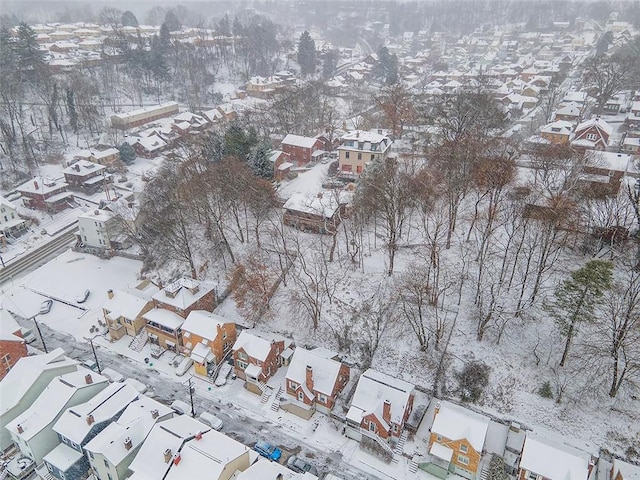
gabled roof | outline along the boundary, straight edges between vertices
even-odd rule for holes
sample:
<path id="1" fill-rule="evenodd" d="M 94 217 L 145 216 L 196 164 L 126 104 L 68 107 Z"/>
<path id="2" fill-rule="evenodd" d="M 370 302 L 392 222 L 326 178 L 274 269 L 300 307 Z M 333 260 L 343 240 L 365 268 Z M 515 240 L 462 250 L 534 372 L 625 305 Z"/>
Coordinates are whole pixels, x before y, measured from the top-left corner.
<path id="1" fill-rule="evenodd" d="M 80 445 L 85 439 L 95 424 L 111 420 L 119 414 L 129 404 L 138 398 L 139 394 L 134 388 L 127 384 L 121 383 L 112 383 L 87 402 L 74 406 L 66 410 L 52 428 L 62 436 Z M 88 417 L 93 417 L 93 422 L 89 424 Z"/>
<path id="2" fill-rule="evenodd" d="M 255 329 L 244 329 L 239 335 L 233 347 L 233 351 L 243 349 L 247 355 L 261 361 L 265 361 L 270 352 L 273 341 L 274 342 L 284 341 L 284 348 L 287 348 L 292 342 L 281 335 L 259 331 Z"/>
<path id="3" fill-rule="evenodd" d="M 313 389 L 317 392 L 330 396 L 336 384 L 342 364 L 339 362 L 322 356 L 301 347 L 297 347 L 290 362 L 286 376 L 286 378 L 295 382 L 301 385 L 305 384 L 307 366 L 312 368 Z"/>
<path id="4" fill-rule="evenodd" d="M 466 439 L 476 452 L 481 452 L 483 449 L 490 420 L 489 418 L 462 407 L 456 406 L 448 402 L 442 402 L 439 410 L 435 417 L 431 430 L 434 433 L 442 436 L 450 440 L 455 440 Z"/>
<path id="5" fill-rule="evenodd" d="M 148 321 L 153 322 L 166 327 L 172 330 L 174 330 L 178 328 L 184 323 L 184 319 L 172 311 L 160 308 L 154 308 L 144 314 L 143 318 Z"/>
<path id="6" fill-rule="evenodd" d="M 633 465 L 620 460 L 614 458 L 612 470 L 613 474 L 612 479 L 619 473 L 622 477 L 623 480 L 640 480 L 640 466 Z"/>
<path id="7" fill-rule="evenodd" d="M 524 445 L 520 464 L 520 468 L 534 473 L 540 475 L 549 480 L 587 480 L 589 473 L 589 466 L 590 456 L 572 447 L 565 445 L 558 444 L 536 436 L 528 431 Z"/>
<path id="8" fill-rule="evenodd" d="M 114 320 L 120 317 L 124 317 L 126 319 L 133 320 L 138 316 L 148 303 L 148 301 L 124 291 L 117 290 L 113 292 L 113 298 L 107 298 L 102 308 L 109 311 L 105 316 L 110 319 Z"/>
<path id="9" fill-rule="evenodd" d="M 384 401 L 389 401 L 391 405 L 390 413 L 392 423 L 401 424 L 408 404 L 415 388 L 412 384 L 373 369 L 368 369 L 361 375 L 356 388 L 347 417 L 359 423 L 363 417 L 373 413 L 380 421 L 383 421 L 382 414 Z"/>
<path id="10" fill-rule="evenodd" d="M 209 293 L 215 290 L 215 285 L 211 283 L 197 280 L 185 277 L 182 277 L 165 287 L 154 295 L 153 299 L 158 301 L 184 310 L 194 304 L 203 297 Z"/>
<path id="11" fill-rule="evenodd" d="M 613 131 L 613 127 L 609 124 L 603 120 L 598 117 L 594 117 L 579 124 L 576 128 L 576 135 L 583 131 L 588 129 L 594 127 L 610 136 Z"/>
<path id="12" fill-rule="evenodd" d="M 65 352 L 62 348 L 58 348 L 46 354 L 23 357 L 18 361 L 7 374 L 0 383 L 0 416 L 15 407 L 33 386 L 42 375 L 54 371 L 62 373 L 77 369 L 78 362 L 65 356 Z"/>
<path id="13" fill-rule="evenodd" d="M 183 332 L 188 332 L 199 336 L 209 340 L 214 340 L 218 334 L 218 327 L 221 327 L 226 324 L 235 323 L 216 314 L 202 310 L 195 310 L 190 312 L 183 324 L 182 327 Z"/>
<path id="14" fill-rule="evenodd" d="M 15 320 L 13 316 L 10 312 L 6 310 L 0 304 L 0 340 L 16 342 L 24 342 L 23 337 L 15 334 L 20 331 L 20 326 Z"/>
<path id="15" fill-rule="evenodd" d="M 339 208 L 339 202 L 335 195 L 331 193 L 324 194 L 321 192 L 317 194 L 311 193 L 294 192 L 283 205 L 283 209 L 320 216 L 326 219 L 330 219 L 335 215 Z"/>
<path id="16" fill-rule="evenodd" d="M 17 433 L 17 425 L 21 426 L 24 432 L 16 434 L 27 442 L 56 419 L 56 418 L 67 406 L 78 390 L 91 386 L 99 385 L 105 388 L 108 384 L 108 380 L 101 375 L 86 369 L 80 370 L 56 377 L 51 382 L 28 409 L 8 424 L 6 428 Z M 91 375 L 93 383 L 87 384 L 85 380 L 85 375 Z"/>
<path id="17" fill-rule="evenodd" d="M 300 147 L 305 148 L 311 148 L 315 145 L 318 140 L 316 138 L 310 137 L 299 136 L 299 135 L 288 134 L 282 141 L 282 145 L 288 145 Z"/>
<path id="18" fill-rule="evenodd" d="M 84 176 L 90 173 L 99 172 L 107 168 L 103 165 L 86 160 L 78 160 L 77 162 L 64 169 L 63 172 L 65 174 L 75 176 Z"/>

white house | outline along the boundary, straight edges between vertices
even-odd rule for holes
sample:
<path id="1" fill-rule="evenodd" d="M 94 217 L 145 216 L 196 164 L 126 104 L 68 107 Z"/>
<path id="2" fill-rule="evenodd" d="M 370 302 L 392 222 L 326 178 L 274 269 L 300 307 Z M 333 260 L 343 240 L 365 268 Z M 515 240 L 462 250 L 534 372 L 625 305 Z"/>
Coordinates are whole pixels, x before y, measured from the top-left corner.
<path id="1" fill-rule="evenodd" d="M 521 455 L 519 477 L 526 479 L 540 477 L 549 480 L 587 480 L 593 466 L 590 455 L 567 445 L 555 443 L 528 432 Z"/>
<path id="2" fill-rule="evenodd" d="M 317 480 L 318 477 L 310 473 L 296 473 L 286 467 L 275 462 L 270 461 L 264 458 L 259 458 L 259 460 L 252 465 L 246 470 L 236 476 L 235 480 L 293 480 Z M 324 477 L 327 479 L 331 477 Z"/>
<path id="3" fill-rule="evenodd" d="M 78 240 L 86 246 L 103 250 L 122 248 L 128 245 L 126 236 L 119 219 L 110 211 L 97 209 L 78 216 Z"/>
<path id="4" fill-rule="evenodd" d="M 27 410 L 6 425 L 13 440 L 24 455 L 32 459 L 37 465 L 43 461 L 44 456 L 59 444 L 59 440 L 53 426 L 67 408 L 84 403 L 108 386 L 108 381 L 105 377 L 87 369 L 80 370 L 55 377 Z"/>
<path id="5" fill-rule="evenodd" d="M 22 230 L 26 229 L 28 225 L 27 221 L 19 217 L 16 207 L 4 197 L 0 196 L 0 245 L 2 242 L 2 238 L 13 236 Z"/>
<path id="6" fill-rule="evenodd" d="M 172 418 L 174 410 L 146 396 L 142 396 L 127 406 L 117 421 L 111 423 L 88 443 L 84 447 L 91 469 L 98 480 L 121 480 L 126 478 L 130 464 L 154 425 L 159 422 Z"/>
<path id="7" fill-rule="evenodd" d="M 55 377 L 76 371 L 78 363 L 67 357 L 60 347 L 47 354 L 37 355 L 21 358 L 13 367 L 0 383 L 0 449 L 4 452 L 12 443 L 11 434 L 5 427 L 13 420 L 29 408 Z"/>

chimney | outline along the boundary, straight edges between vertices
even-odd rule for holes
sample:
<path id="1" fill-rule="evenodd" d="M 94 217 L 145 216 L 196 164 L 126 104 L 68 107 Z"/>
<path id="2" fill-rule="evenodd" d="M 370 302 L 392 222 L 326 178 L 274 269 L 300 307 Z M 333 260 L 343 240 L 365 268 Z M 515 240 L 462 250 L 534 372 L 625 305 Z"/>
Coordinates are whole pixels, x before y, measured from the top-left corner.
<path id="1" fill-rule="evenodd" d="M 172 455 L 171 449 L 166 449 L 164 452 L 164 459 L 165 463 L 169 463 L 171 461 Z"/>
<path id="2" fill-rule="evenodd" d="M 201 441 L 203 434 L 202 436 L 202 432 L 199 431 L 195 436 L 195 440 L 199 441 L 200 439 Z"/>
<path id="3" fill-rule="evenodd" d="M 317 194 L 317 198 L 320 199 L 324 198 L 323 197 L 323 192 L 318 192 Z"/>
<path id="4" fill-rule="evenodd" d="M 441 403 L 442 402 L 438 401 L 435 407 L 434 412 L 434 419 L 440 411 Z"/>
<path id="5" fill-rule="evenodd" d="M 92 375 L 89 373 L 87 374 L 86 374 L 84 378 L 87 385 L 89 385 L 93 383 Z"/>
<path id="6" fill-rule="evenodd" d="M 390 423 L 391 417 L 390 411 L 391 407 L 390 401 L 386 400 L 385 400 L 383 404 L 383 411 L 382 413 L 383 419 L 386 423 Z"/>
<path id="7" fill-rule="evenodd" d="M 157 419 L 159 415 L 159 411 L 156 409 L 155 409 L 150 412 L 153 419 Z"/>
<path id="8" fill-rule="evenodd" d="M 132 441 L 130 437 L 127 437 L 124 441 L 124 446 L 127 451 L 131 449 L 132 447 Z"/>
<path id="9" fill-rule="evenodd" d="M 313 381 L 313 370 L 311 366 L 307 365 L 306 368 L 306 378 L 305 383 L 307 387 L 310 391 L 313 391 L 314 382 Z"/>
<path id="10" fill-rule="evenodd" d="M 176 465 L 176 466 L 180 463 L 181 459 L 181 457 L 180 453 L 177 453 L 173 460 L 174 465 Z"/>
<path id="11" fill-rule="evenodd" d="M 24 431 L 24 430 L 21 424 L 18 424 L 17 427 L 17 432 L 18 434 L 22 434 Z"/>
<path id="12" fill-rule="evenodd" d="M 77 164 L 74 166 L 76 171 L 79 172 L 80 170 L 80 166 L 81 165 Z"/>
<path id="13" fill-rule="evenodd" d="M 382 135 L 383 133 L 382 129 L 378 129 L 378 134 Z"/>
<path id="14" fill-rule="evenodd" d="M 98 216 L 100 212 L 98 211 L 100 210 L 94 210 L 94 215 Z"/>
<path id="15" fill-rule="evenodd" d="M 86 418 L 87 425 L 92 425 L 95 421 L 93 415 L 89 414 Z"/>
<path id="16" fill-rule="evenodd" d="M 107 292 L 108 299 L 113 299 L 114 295 L 114 293 L 112 289 L 109 289 Z"/>
<path id="17" fill-rule="evenodd" d="M 39 190 L 39 185 L 37 181 L 35 179 L 33 182 L 35 190 Z"/>

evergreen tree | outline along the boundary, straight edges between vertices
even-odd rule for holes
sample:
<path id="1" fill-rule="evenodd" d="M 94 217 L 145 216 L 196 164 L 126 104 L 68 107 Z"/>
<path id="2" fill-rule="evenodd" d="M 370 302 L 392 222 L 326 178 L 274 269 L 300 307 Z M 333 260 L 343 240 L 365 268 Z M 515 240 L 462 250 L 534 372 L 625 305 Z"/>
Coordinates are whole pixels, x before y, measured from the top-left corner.
<path id="1" fill-rule="evenodd" d="M 166 12 L 164 24 L 165 23 L 170 32 L 178 31 L 182 28 L 182 23 L 173 8 Z"/>
<path id="2" fill-rule="evenodd" d="M 25 78 L 30 79 L 37 80 L 40 74 L 42 73 L 46 66 L 44 59 L 44 52 L 41 50 L 36 38 L 36 33 L 30 26 L 23 22 L 18 26 L 17 33 L 17 39 L 13 45 L 18 67 L 22 72 L 30 72 Z"/>
<path id="3" fill-rule="evenodd" d="M 228 14 L 225 13 L 225 16 L 221 19 L 220 20 L 217 25 L 217 32 L 219 35 L 226 36 L 230 36 L 231 34 L 231 24 L 229 19 Z"/>
<path id="4" fill-rule="evenodd" d="M 131 11 L 127 10 L 127 11 L 123 12 L 121 18 L 121 22 L 123 26 L 138 27 L 139 23 L 136 17 Z"/>
<path id="5" fill-rule="evenodd" d="M 162 23 L 159 33 L 159 44 L 160 50 L 164 56 L 168 54 L 171 47 L 171 40 L 170 31 L 166 23 Z"/>
<path id="6" fill-rule="evenodd" d="M 339 58 L 339 51 L 333 49 L 326 52 L 323 58 L 322 69 L 322 74 L 323 78 L 327 79 L 333 76 L 334 71 L 336 70 Z"/>
<path id="7" fill-rule="evenodd" d="M 297 57 L 298 63 L 300 66 L 302 75 L 306 76 L 315 72 L 316 64 L 316 54 L 315 43 L 308 31 L 304 31 L 301 35 L 298 45 Z"/>
<path id="8" fill-rule="evenodd" d="M 133 147 L 129 144 L 125 142 L 126 143 L 122 143 L 118 149 L 120 153 L 120 157 L 122 161 L 125 165 L 130 165 L 135 162 L 136 157 L 136 153 Z"/>
<path id="9" fill-rule="evenodd" d="M 269 179 L 273 178 L 274 166 L 269 160 L 272 148 L 268 141 L 264 140 L 253 147 L 250 152 L 247 159 L 248 165 L 255 175 L 262 178 Z"/>
<path id="10" fill-rule="evenodd" d="M 564 366 L 568 356 L 572 340 L 575 336 L 580 323 L 593 322 L 597 319 L 596 310 L 601 303 L 605 292 L 611 288 L 613 266 L 611 262 L 600 260 L 591 260 L 580 269 L 571 273 L 571 277 L 563 281 L 556 289 L 554 293 L 554 303 L 546 305 L 546 309 L 555 320 L 562 334 L 566 339 L 560 366 Z"/>
<path id="11" fill-rule="evenodd" d="M 489 465 L 489 470 L 487 480 L 509 480 L 509 476 L 506 472 L 505 466 L 503 458 L 495 454 L 491 458 Z"/>
<path id="12" fill-rule="evenodd" d="M 249 131 L 245 131 L 240 125 L 234 123 L 227 128 L 224 137 L 224 155 L 238 158 L 239 159 L 246 160 L 251 150 L 258 142 L 257 136 L 255 130 L 249 128 Z"/>
<path id="13" fill-rule="evenodd" d="M 372 71 L 372 75 L 376 78 L 382 81 L 387 85 L 391 85 L 397 83 L 398 79 L 398 62 L 396 54 L 390 54 L 387 47 L 382 46 L 378 51 L 378 60 Z"/>

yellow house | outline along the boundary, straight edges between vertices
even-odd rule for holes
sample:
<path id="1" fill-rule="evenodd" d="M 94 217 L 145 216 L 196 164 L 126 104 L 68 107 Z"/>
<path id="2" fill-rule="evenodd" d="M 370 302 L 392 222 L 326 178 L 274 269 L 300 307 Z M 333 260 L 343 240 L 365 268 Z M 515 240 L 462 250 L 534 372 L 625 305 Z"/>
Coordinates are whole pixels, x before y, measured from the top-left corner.
<path id="1" fill-rule="evenodd" d="M 125 334 L 130 336 L 135 337 L 145 325 L 145 321 L 142 317 L 144 314 L 153 308 L 153 303 L 124 291 L 118 291 L 108 290 L 107 295 L 107 300 L 103 305 L 103 312 L 108 328 L 110 339 L 114 341 L 122 338 Z"/>
<path id="2" fill-rule="evenodd" d="M 389 152 L 392 143 L 390 138 L 380 133 L 356 130 L 350 132 L 342 137 L 340 147 L 338 148 L 339 174 L 343 176 L 359 176 L 364 170 L 369 163 L 378 160 L 385 160 Z"/>
<path id="3" fill-rule="evenodd" d="M 490 419 L 487 417 L 447 402 L 439 402 L 436 406 L 429 444 L 429 461 L 426 466 L 428 472 L 441 478 L 445 478 L 449 472 L 457 474 L 467 479 L 474 480 L 478 477 L 481 457 L 483 451 Z"/>
<path id="4" fill-rule="evenodd" d="M 219 364 L 231 349 L 236 341 L 236 327 L 235 323 L 220 316 L 203 310 L 195 310 L 190 312 L 182 326 L 184 353 L 188 355 L 193 359 L 196 373 L 207 376 L 207 371 L 210 366 Z"/>

